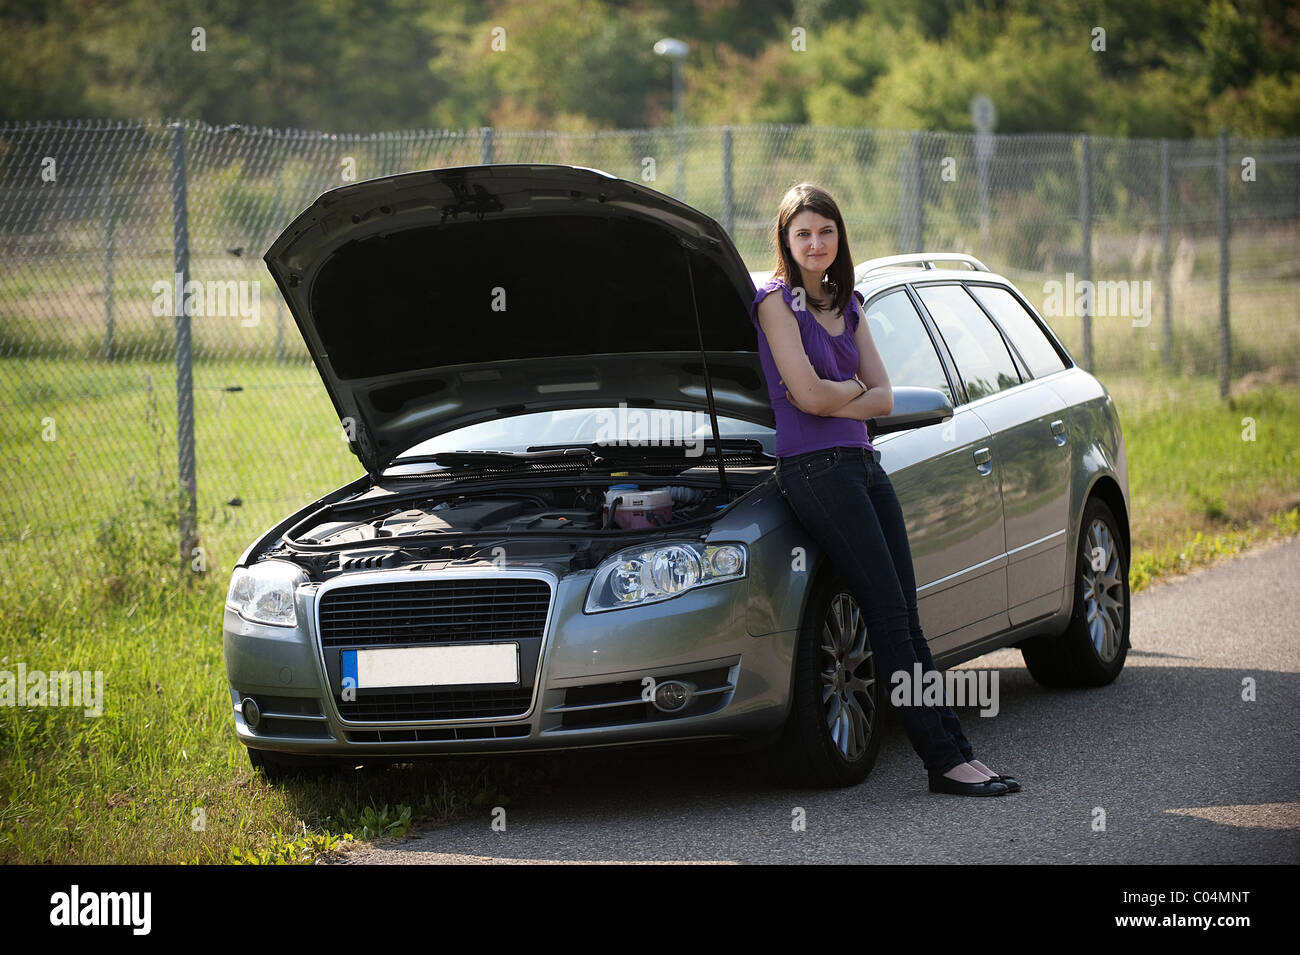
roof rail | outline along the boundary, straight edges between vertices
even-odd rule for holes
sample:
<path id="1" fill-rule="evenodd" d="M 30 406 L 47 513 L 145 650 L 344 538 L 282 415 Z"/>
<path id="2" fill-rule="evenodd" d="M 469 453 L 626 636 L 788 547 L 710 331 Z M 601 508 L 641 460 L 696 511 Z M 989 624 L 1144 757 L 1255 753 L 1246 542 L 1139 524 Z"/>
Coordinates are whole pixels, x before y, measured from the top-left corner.
<path id="1" fill-rule="evenodd" d="M 876 258 L 862 262 L 855 267 L 854 281 L 859 281 L 872 272 L 886 269 L 919 265 L 925 270 L 934 269 L 934 262 L 960 262 L 966 264 L 974 271 L 990 271 L 982 262 L 972 256 L 961 253 L 926 252 L 905 254 Z"/>

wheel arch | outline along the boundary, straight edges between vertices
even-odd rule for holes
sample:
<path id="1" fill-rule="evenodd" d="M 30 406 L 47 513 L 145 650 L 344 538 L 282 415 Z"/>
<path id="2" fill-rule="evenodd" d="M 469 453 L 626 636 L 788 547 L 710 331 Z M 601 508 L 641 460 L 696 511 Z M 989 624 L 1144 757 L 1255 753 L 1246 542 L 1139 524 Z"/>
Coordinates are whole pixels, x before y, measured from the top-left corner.
<path id="1" fill-rule="evenodd" d="M 1108 474 L 1100 474 L 1093 483 L 1084 499 L 1084 510 L 1089 500 L 1096 498 L 1105 503 L 1120 524 L 1123 545 L 1131 563 L 1132 551 L 1128 511 L 1122 491 L 1116 479 Z M 1079 533 L 1084 530 L 1080 526 Z"/>
<path id="2" fill-rule="evenodd" d="M 795 643 L 804 626 L 809 622 L 809 616 L 820 587 L 829 585 L 836 575 L 836 571 L 831 561 L 826 558 L 825 554 L 819 552 L 815 566 L 810 570 L 807 584 L 803 589 L 797 621 Z M 795 675 L 795 668 L 792 664 L 787 683 L 787 702 L 793 698 Z"/>
<path id="3" fill-rule="evenodd" d="M 1107 505 L 1120 525 L 1121 540 L 1131 568 L 1132 552 L 1128 510 L 1122 490 L 1115 476 L 1105 471 L 1097 474 L 1085 494 L 1081 496 L 1076 526 L 1071 529 L 1071 553 L 1068 563 L 1061 610 L 1054 620 L 1061 633 L 1069 626 L 1080 569 L 1078 563 L 1080 542 L 1086 530 L 1083 525 L 1083 517 L 1091 500 L 1096 499 Z M 1013 646 L 1020 646 L 1021 641 L 1017 641 Z"/>

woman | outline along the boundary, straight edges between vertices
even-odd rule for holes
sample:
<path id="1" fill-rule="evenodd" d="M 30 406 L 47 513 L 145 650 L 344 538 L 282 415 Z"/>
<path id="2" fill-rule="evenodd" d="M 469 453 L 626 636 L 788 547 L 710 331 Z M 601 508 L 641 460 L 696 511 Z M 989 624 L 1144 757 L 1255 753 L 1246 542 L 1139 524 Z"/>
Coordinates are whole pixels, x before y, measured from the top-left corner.
<path id="1" fill-rule="evenodd" d="M 774 237 L 777 264 L 774 276 L 757 294 L 751 314 L 758 328 L 759 350 L 776 419 L 777 483 L 788 504 L 842 577 L 865 615 L 879 680 L 901 670 L 910 676 L 918 660 L 925 672 L 936 669 L 919 621 L 913 566 L 902 512 L 888 475 L 879 465 L 867 433 L 865 419 L 888 414 L 893 408 L 892 386 L 862 314 L 860 298 L 853 290 L 853 263 L 840 211 L 828 192 L 805 182 L 790 189 L 780 204 Z M 977 796 L 1001 795 L 1021 788 L 1014 778 L 997 774 L 975 758 L 951 707 L 922 705 L 898 707 L 906 732 L 929 772 L 929 791 Z"/>

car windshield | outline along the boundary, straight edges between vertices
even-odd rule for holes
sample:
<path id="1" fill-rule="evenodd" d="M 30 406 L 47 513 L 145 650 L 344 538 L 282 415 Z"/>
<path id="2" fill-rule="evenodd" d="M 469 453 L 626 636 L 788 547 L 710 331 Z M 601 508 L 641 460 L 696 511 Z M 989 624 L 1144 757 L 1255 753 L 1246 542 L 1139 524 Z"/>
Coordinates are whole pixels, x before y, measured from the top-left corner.
<path id="1" fill-rule="evenodd" d="M 641 446 L 664 447 L 676 445 L 696 450 L 713 435 L 709 417 L 706 412 L 665 409 L 643 409 L 623 407 L 567 409 L 506 417 L 461 428 L 419 443 L 403 453 L 386 472 L 396 474 L 429 469 L 429 464 L 402 465 L 402 459 L 427 456 L 452 451 L 522 452 L 534 448 L 611 444 L 629 447 Z M 745 438 L 757 440 L 769 454 L 774 443 L 774 431 L 764 426 L 719 415 L 718 420 L 719 433 L 724 438 Z"/>

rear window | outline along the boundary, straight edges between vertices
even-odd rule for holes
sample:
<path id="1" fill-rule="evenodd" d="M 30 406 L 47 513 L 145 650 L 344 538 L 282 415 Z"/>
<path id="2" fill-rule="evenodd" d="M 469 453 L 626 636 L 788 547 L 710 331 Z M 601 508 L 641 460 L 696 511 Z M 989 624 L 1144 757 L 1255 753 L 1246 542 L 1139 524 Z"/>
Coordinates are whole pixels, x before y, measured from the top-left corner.
<path id="1" fill-rule="evenodd" d="M 1041 377 L 1064 369 L 1066 364 L 1043 330 L 1019 300 L 1006 289 L 992 286 L 970 285 L 969 289 L 990 312 L 1017 349 L 1034 377 Z"/>
<path id="2" fill-rule="evenodd" d="M 1020 375 L 1000 333 L 963 286 L 954 284 L 916 286 L 917 291 L 947 344 L 967 391 L 968 400 L 972 401 L 1021 384 Z"/>

